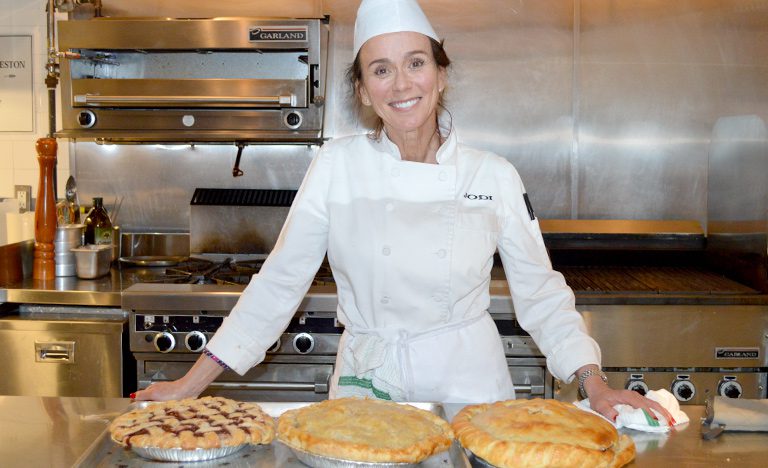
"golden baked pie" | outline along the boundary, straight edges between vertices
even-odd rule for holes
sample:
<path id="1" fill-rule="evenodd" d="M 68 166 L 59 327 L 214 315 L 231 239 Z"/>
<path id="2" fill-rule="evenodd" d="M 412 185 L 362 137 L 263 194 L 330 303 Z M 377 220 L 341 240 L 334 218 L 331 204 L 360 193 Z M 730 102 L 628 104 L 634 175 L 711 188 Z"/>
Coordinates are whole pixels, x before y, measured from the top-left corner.
<path id="1" fill-rule="evenodd" d="M 534 399 L 530 400 L 510 400 L 487 404 L 471 405 L 463 408 L 453 419 L 452 426 L 458 439 L 464 447 L 491 464 L 500 467 L 620 467 L 630 462 L 635 456 L 634 444 L 629 436 L 619 434 L 615 428 L 601 417 L 578 408 L 574 405 L 553 400 Z"/>
<path id="2" fill-rule="evenodd" d="M 384 463 L 417 463 L 450 447 L 453 439 L 453 433 L 449 424 L 433 413 L 410 405 L 372 399 L 342 398 L 333 400 L 327 400 L 283 413 L 278 420 L 278 439 L 289 446 L 316 455 L 345 460 Z"/>
<path id="3" fill-rule="evenodd" d="M 127 447 L 158 448 L 164 449 L 179 448 L 187 450 L 220 448 L 249 444 L 269 444 L 274 438 L 274 420 L 256 404 L 236 401 L 220 397 L 207 397 L 152 403 L 143 408 L 126 413 L 116 418 L 109 427 L 113 440 Z"/>

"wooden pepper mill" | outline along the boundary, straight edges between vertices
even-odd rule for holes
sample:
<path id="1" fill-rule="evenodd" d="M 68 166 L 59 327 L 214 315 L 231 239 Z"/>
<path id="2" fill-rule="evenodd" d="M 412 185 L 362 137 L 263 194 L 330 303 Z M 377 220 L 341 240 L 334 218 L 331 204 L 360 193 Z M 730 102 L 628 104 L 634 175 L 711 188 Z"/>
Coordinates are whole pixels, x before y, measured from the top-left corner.
<path id="1" fill-rule="evenodd" d="M 55 280 L 55 264 L 54 241 L 57 226 L 56 207 L 54 189 L 54 176 L 57 154 L 57 141 L 53 138 L 39 138 L 36 143 L 39 166 L 39 182 L 35 212 L 35 247 L 33 265 L 33 280 Z"/>

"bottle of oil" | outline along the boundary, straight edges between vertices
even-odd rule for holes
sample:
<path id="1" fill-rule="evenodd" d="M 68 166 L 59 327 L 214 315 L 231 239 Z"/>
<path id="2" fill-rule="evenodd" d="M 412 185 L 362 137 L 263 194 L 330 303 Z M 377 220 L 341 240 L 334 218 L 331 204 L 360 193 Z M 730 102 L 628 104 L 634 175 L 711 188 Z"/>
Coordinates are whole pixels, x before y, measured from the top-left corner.
<path id="1" fill-rule="evenodd" d="M 84 238 L 85 244 L 93 244 L 100 245 L 105 244 L 112 245 L 113 230 L 111 222 L 107 212 L 103 205 L 103 200 L 100 196 L 93 199 L 93 207 L 85 219 L 85 234 Z"/>

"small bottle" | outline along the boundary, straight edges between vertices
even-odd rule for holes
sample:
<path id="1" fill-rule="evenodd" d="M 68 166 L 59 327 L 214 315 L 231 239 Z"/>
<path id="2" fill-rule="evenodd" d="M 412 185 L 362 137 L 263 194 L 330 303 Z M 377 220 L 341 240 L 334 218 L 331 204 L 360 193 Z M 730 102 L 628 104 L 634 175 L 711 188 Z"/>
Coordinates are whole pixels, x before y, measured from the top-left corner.
<path id="1" fill-rule="evenodd" d="M 85 219 L 85 233 L 84 240 L 85 244 L 108 245 L 112 244 L 113 231 L 111 222 L 107 212 L 103 205 L 103 200 L 100 196 L 93 199 L 93 207 Z"/>

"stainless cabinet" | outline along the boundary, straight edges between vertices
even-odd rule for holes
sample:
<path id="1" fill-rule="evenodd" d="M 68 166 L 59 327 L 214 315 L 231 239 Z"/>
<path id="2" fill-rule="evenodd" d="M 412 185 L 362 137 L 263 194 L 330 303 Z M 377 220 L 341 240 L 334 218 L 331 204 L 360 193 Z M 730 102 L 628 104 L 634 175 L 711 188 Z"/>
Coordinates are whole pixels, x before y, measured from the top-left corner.
<path id="1" fill-rule="evenodd" d="M 104 397 L 122 397 L 124 392 L 123 359 L 127 319 L 122 317 L 100 319 L 69 317 L 46 319 L 14 315 L 0 318 L 0 395 Z"/>

